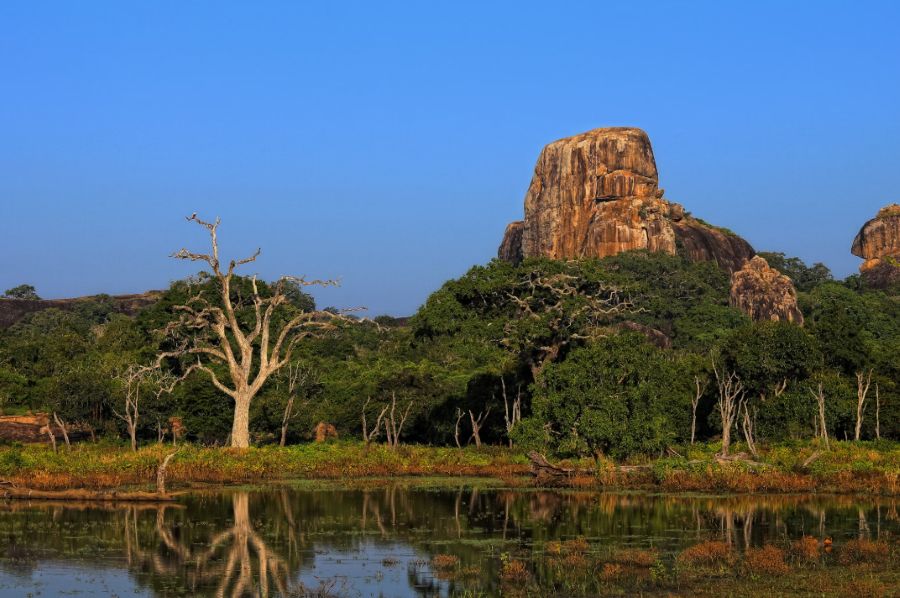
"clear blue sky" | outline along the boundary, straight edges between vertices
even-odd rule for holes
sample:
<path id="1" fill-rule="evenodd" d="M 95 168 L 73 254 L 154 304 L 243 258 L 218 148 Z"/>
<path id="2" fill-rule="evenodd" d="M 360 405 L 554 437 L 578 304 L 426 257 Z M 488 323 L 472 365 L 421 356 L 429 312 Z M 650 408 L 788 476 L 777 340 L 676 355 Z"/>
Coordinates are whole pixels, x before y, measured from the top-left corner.
<path id="1" fill-rule="evenodd" d="M 708 221 L 735 229 L 760 250 L 777 250 L 829 265 L 841 277 L 858 268 L 848 249 L 857 230 L 881 205 L 900 200 L 900 2 L 671 2 L 567 3 L 207 2 L 4 2 L 0 6 L 0 290 L 28 281 L 45 297 L 134 292 L 165 286 L 193 269 L 166 256 L 183 245 L 203 249 L 202 232 L 182 219 L 191 212 L 222 217 L 223 252 L 242 255 L 261 245 L 263 252 L 255 271 L 265 278 L 284 273 L 343 278 L 343 287 L 319 295 L 320 305 L 368 305 L 374 313 L 409 314 L 443 281 L 493 257 L 507 222 L 521 217 L 523 199 L 539 149 L 549 141 L 599 126 L 634 125 L 650 133 L 666 195 Z"/>

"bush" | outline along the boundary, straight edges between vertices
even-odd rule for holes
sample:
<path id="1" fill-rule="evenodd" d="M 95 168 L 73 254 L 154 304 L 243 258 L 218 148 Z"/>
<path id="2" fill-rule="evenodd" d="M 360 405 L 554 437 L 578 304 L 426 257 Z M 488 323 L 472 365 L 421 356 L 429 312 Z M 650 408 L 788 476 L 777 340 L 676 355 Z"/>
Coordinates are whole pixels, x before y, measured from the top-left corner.
<path id="1" fill-rule="evenodd" d="M 745 553 L 744 557 L 744 561 L 747 568 L 751 573 L 773 575 L 783 575 L 789 572 L 789 568 L 785 561 L 785 552 L 781 549 L 772 545 L 766 545 L 759 548 L 748 548 Z"/>
<path id="2" fill-rule="evenodd" d="M 721 541 L 705 541 L 687 548 L 678 555 L 676 562 L 682 566 L 699 566 L 732 565 L 736 559 L 735 555 L 730 546 Z"/>

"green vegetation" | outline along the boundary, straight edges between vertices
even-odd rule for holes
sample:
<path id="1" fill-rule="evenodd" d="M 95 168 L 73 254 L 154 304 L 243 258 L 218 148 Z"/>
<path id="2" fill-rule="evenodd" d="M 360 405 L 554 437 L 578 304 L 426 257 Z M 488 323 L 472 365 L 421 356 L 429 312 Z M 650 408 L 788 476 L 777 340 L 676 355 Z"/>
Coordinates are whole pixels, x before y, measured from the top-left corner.
<path id="1" fill-rule="evenodd" d="M 181 490 L 195 483 L 237 483 L 297 479 L 341 479 L 406 476 L 473 476 L 498 479 L 512 486 L 553 485 L 580 487 L 719 492 L 800 492 L 823 491 L 837 493 L 861 492 L 894 496 L 900 493 L 900 442 L 835 442 L 827 452 L 818 443 L 797 441 L 763 448 L 754 463 L 720 461 L 717 457 L 720 447 L 717 443 L 670 447 L 672 456 L 654 459 L 634 458 L 621 469 L 608 459 L 575 458 L 559 461 L 562 466 L 575 470 L 571 475 L 551 480 L 531 478 L 529 460 L 523 450 L 492 446 L 458 448 L 402 445 L 395 449 L 381 444 L 366 445 L 358 440 L 278 446 L 271 445 L 246 449 L 215 448 L 186 444 L 179 447 L 167 469 L 168 487 Z M 53 451 L 49 446 L 19 445 L 0 447 L 0 478 L 16 486 L 44 490 L 61 490 L 78 486 L 94 489 L 143 488 L 154 485 L 158 466 L 173 447 L 154 443 L 133 452 L 123 443 L 103 443 L 79 443 L 69 451 Z"/>
<path id="2" fill-rule="evenodd" d="M 8 289 L 4 292 L 3 298 L 15 299 L 38 300 L 40 299 L 34 286 L 26 284 L 22 284 L 15 287 Z"/>
<path id="3" fill-rule="evenodd" d="M 378 430 L 362 462 L 384 453 L 389 419 L 400 443 L 452 447 L 477 442 L 538 450 L 553 458 L 642 462 L 688 450 L 693 427 L 696 441 L 713 447 L 723 431 L 719 408 L 723 395 L 715 370 L 741 382 L 731 435 L 758 462 L 786 446 L 823 437 L 814 394 L 823 389 L 825 429 L 830 441 L 891 439 L 900 438 L 900 302 L 897 297 L 859 287 L 853 279 L 837 283 L 817 265 L 810 268 L 778 253 L 765 255 L 797 282 L 806 325 L 753 321 L 728 305 L 729 275 L 711 263 L 690 263 L 678 256 L 631 252 L 604 259 L 575 261 L 529 260 L 518 266 L 495 260 L 441 286 L 410 319 L 377 318 L 373 321 L 344 318 L 326 330 L 297 340 L 288 366 L 272 374 L 250 405 L 250 438 L 257 447 L 284 442 L 291 445 L 311 439 L 317 422 L 333 424 L 342 439 L 363 439 L 363 416 L 369 431 Z M 129 387 L 123 374 L 130 365 L 153 365 L 158 355 L 169 352 L 162 369 L 179 383 L 171 387 L 149 378 L 140 382 L 140 417 L 135 425 L 138 444 L 147 445 L 163 437 L 205 446 L 227 445 L 232 427 L 231 399 L 211 384 L 208 372 L 193 369 L 196 356 L 172 354 L 173 337 L 159 333 L 184 313 L 179 307 L 202 290 L 214 309 L 219 279 L 205 275 L 174 283 L 156 303 L 131 316 L 117 314 L 103 297 L 75 304 L 70 312 L 51 308 L 30 315 L 0 333 L 0 398 L 7 413 L 44 412 L 55 414 L 74 438 L 121 439 L 129 435 L 123 412 Z M 247 330 L 254 322 L 253 280 L 234 275 L 229 289 L 239 326 Z M 311 298 L 295 285 L 274 317 L 281 322 L 316 309 Z M 311 468 L 290 465 L 272 452 L 273 468 L 284 473 L 315 475 Z M 260 298 L 272 298 L 274 286 L 257 280 Z M 206 367 L 223 379 L 228 373 L 224 364 L 210 363 Z M 201 341 L 222 348 L 225 342 L 206 335 Z M 809 466 L 812 471 L 834 460 L 821 457 Z M 360 448 L 342 444 L 350 459 Z M 516 452 L 496 458 L 520 462 Z M 471 424 L 482 419 L 476 439 Z"/>

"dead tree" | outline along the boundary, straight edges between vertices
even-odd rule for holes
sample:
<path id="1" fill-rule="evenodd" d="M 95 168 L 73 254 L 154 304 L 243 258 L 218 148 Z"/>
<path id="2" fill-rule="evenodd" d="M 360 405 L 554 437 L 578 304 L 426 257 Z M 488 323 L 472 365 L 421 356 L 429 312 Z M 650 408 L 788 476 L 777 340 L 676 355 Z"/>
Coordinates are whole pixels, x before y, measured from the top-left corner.
<path id="1" fill-rule="evenodd" d="M 410 410 L 413 404 L 410 400 L 398 421 L 397 417 L 398 413 L 396 409 L 396 405 L 397 401 L 395 392 L 392 392 L 392 398 L 389 410 L 387 416 L 384 420 L 384 425 L 386 433 L 388 446 L 395 448 L 399 446 L 402 429 L 408 416 Z"/>
<path id="2" fill-rule="evenodd" d="M 701 380 L 699 376 L 694 376 L 695 388 L 695 393 L 691 400 L 692 410 L 691 433 L 691 438 L 690 442 L 692 446 L 695 442 L 696 424 L 696 414 L 700 399 L 708 386 L 708 380 L 704 380 L 701 387 Z"/>
<path id="3" fill-rule="evenodd" d="M 472 430 L 471 436 L 469 442 L 473 441 L 474 439 L 476 447 L 481 447 L 480 431 L 489 414 L 491 409 L 489 407 L 486 412 L 480 412 L 478 417 L 476 418 L 470 409 L 468 413 L 469 413 Z"/>
<path id="4" fill-rule="evenodd" d="M 132 451 L 137 451 L 137 441 L 136 434 L 140 412 L 140 392 L 148 372 L 144 366 L 130 365 L 117 376 L 123 386 L 124 396 L 124 413 L 120 413 L 117 409 L 113 409 L 113 414 L 125 423 L 130 439 Z"/>
<path id="5" fill-rule="evenodd" d="M 313 381 L 315 375 L 311 367 L 303 367 L 298 363 L 290 363 L 284 371 L 287 389 L 287 399 L 283 413 L 281 425 L 280 444 L 281 448 L 285 446 L 288 429 L 290 421 L 296 418 L 301 413 L 299 409 L 306 405 L 308 401 L 301 403 L 296 402 L 297 395 L 301 389 L 305 390 Z"/>
<path id="6" fill-rule="evenodd" d="M 461 448 L 461 444 L 459 438 L 459 425 L 461 420 L 464 416 L 464 412 L 458 407 L 456 409 L 456 419 L 454 431 L 454 437 L 457 448 Z"/>
<path id="7" fill-rule="evenodd" d="M 509 445 L 511 449 L 513 445 L 512 433 L 515 427 L 521 419 L 521 387 L 517 385 L 517 393 L 516 397 L 512 403 L 512 407 L 510 410 L 510 405 L 508 400 L 505 382 L 501 376 L 501 384 L 505 411 L 504 416 Z"/>
<path id="8" fill-rule="evenodd" d="M 49 438 L 54 452 L 57 452 L 58 448 L 57 449 L 56 437 L 52 430 L 52 423 L 48 420 L 48 424 L 40 428 L 39 432 L 47 434 Z"/>
<path id="9" fill-rule="evenodd" d="M 167 468 L 171 460 L 178 451 L 174 451 L 166 456 L 158 467 L 157 470 L 157 493 L 160 495 L 166 495 L 166 490 L 165 481 Z"/>
<path id="10" fill-rule="evenodd" d="M 746 392 L 742 383 L 735 372 L 728 373 L 723 370 L 721 372 L 714 359 L 713 368 L 717 383 L 719 399 L 717 403 L 722 426 L 722 455 L 727 457 L 730 446 L 731 438 L 731 431 L 736 421 L 740 405 L 743 401 Z"/>
<path id="11" fill-rule="evenodd" d="M 66 423 L 60 418 L 56 412 L 53 412 L 52 415 L 54 421 L 59 428 L 63 436 L 64 440 L 67 450 L 71 448 L 71 446 Z M 48 422 L 48 427 L 50 425 Z"/>
<path id="12" fill-rule="evenodd" d="M 872 371 L 871 368 L 868 372 L 862 371 L 856 373 L 857 383 L 857 401 L 855 431 L 855 440 L 858 441 L 861 439 L 861 433 L 864 409 L 868 391 L 871 383 Z"/>
<path id="13" fill-rule="evenodd" d="M 876 398 L 875 427 L 875 431 L 876 439 L 880 441 L 880 390 L 879 385 L 876 381 L 875 398 Z"/>
<path id="14" fill-rule="evenodd" d="M 740 402 L 739 409 L 742 413 L 742 430 L 749 449 L 754 456 L 759 456 L 755 445 L 754 428 L 754 422 L 749 413 L 748 401 L 745 396 Z"/>
<path id="15" fill-rule="evenodd" d="M 818 421 L 819 437 L 823 439 L 826 449 L 829 449 L 829 440 L 825 416 L 825 397 L 822 383 L 819 383 L 816 391 L 809 389 L 811 395 L 813 396 L 817 403 L 818 409 Z"/>
<path id="16" fill-rule="evenodd" d="M 334 330 L 339 322 L 352 320 L 344 314 L 322 311 L 290 312 L 288 293 L 291 287 L 336 286 L 335 280 L 315 280 L 286 276 L 271 285 L 267 294 L 261 293 L 255 276 L 251 278 L 251 295 L 248 301 L 235 301 L 232 290 L 235 268 L 255 261 L 259 254 L 259 250 L 249 257 L 228 262 L 226 268 L 220 260 L 217 232 L 220 221 L 205 222 L 194 214 L 186 219 L 204 227 L 210 235 L 212 252 L 208 254 L 195 253 L 182 249 L 171 256 L 176 259 L 205 262 L 210 267 L 216 287 L 216 298 L 207 299 L 200 291 L 175 308 L 180 317 L 163 330 L 176 348 L 159 354 L 158 362 L 171 358 L 189 358 L 197 360 L 187 368 L 186 374 L 198 369 L 208 375 L 213 385 L 234 401 L 233 422 L 230 438 L 232 447 L 248 447 L 250 443 L 249 426 L 250 403 L 272 375 L 291 362 L 294 349 L 302 339 Z M 248 324 L 242 324 L 237 315 L 245 307 L 253 311 Z M 220 379 L 214 364 L 226 370 L 227 379 Z"/>
<path id="17" fill-rule="evenodd" d="M 362 432 L 364 443 L 367 446 L 376 439 L 380 432 L 385 415 L 389 407 L 387 406 L 383 407 L 377 416 L 375 424 L 371 430 L 368 429 L 366 414 L 366 409 L 372 397 L 368 397 L 362 409 L 362 413 L 361 417 L 362 423 Z"/>

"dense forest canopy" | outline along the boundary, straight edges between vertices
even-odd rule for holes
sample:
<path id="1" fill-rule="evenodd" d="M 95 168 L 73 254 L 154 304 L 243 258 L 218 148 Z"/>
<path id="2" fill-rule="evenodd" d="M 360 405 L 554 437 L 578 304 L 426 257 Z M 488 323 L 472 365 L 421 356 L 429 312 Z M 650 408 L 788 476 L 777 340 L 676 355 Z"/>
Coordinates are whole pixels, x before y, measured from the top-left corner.
<path id="1" fill-rule="evenodd" d="M 752 321 L 728 303 L 729 274 L 712 264 L 659 253 L 627 252 L 609 258 L 572 261 L 528 260 L 517 266 L 495 260 L 441 286 L 411 318 L 346 319 L 323 334 L 299 340 L 288 367 L 272 375 L 250 406 L 251 439 L 260 443 L 295 442 L 309 439 L 317 422 L 331 422 L 342 436 L 363 438 L 363 415 L 370 427 L 395 408 L 395 424 L 408 412 L 401 431 L 403 442 L 450 445 L 456 442 L 514 443 L 566 455 L 608 455 L 616 458 L 657 454 L 674 444 L 690 442 L 692 426 L 699 441 L 716 438 L 722 433 L 716 370 L 736 376 L 744 392 L 743 404 L 758 443 L 811 437 L 820 434 L 816 391 L 823 389 L 827 432 L 835 439 L 855 438 L 860 387 L 867 386 L 860 426 L 861 439 L 900 438 L 900 304 L 897 289 L 869 290 L 857 276 L 835 282 L 826 267 L 771 253 L 761 255 L 795 282 L 806 325 Z M 42 411 L 55 414 L 75 431 L 124 438 L 129 434 L 121 416 L 130 385 L 124 373 L 134 364 L 151 364 L 172 340 L 159 333 L 178 316 L 176 308 L 200 290 L 215 298 L 216 278 L 204 274 L 172 284 L 155 303 L 133 316 L 118 314 L 102 296 L 67 310 L 49 309 L 33 313 L 0 333 L 0 401 L 5 412 Z M 201 371 L 188 372 L 191 361 L 175 357 L 163 361 L 166 371 L 181 382 L 164 388 L 145 379 L 136 436 L 143 441 L 158 439 L 176 417 L 186 439 L 206 444 L 225 443 L 232 427 L 228 400 Z M 250 324 L 254 310 L 241 300 L 251 295 L 253 280 L 235 275 L 230 291 L 240 318 Z M 314 300 L 299 287 L 292 287 L 284 317 L 315 310 Z M 261 297 L 271 294 L 273 286 L 256 280 Z"/>

